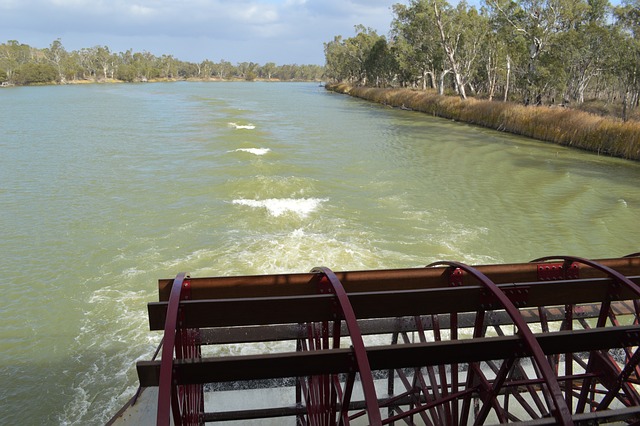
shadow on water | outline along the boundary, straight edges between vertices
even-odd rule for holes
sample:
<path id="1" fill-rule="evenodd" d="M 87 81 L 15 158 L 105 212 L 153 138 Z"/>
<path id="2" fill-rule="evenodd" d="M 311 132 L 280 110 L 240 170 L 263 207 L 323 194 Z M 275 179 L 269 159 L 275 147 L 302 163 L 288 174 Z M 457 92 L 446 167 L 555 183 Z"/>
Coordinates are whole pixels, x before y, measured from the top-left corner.
<path id="1" fill-rule="evenodd" d="M 563 176 L 569 175 L 600 182 L 607 181 L 616 185 L 627 185 L 635 190 L 637 181 L 640 176 L 640 164 L 627 160 L 600 157 L 595 154 L 583 152 L 572 152 L 567 156 L 569 148 L 560 147 L 556 152 L 556 156 L 550 156 L 548 152 L 554 148 L 543 147 L 539 156 L 531 153 L 525 157 L 515 157 L 511 160 L 515 169 L 523 170 L 533 169 Z"/>

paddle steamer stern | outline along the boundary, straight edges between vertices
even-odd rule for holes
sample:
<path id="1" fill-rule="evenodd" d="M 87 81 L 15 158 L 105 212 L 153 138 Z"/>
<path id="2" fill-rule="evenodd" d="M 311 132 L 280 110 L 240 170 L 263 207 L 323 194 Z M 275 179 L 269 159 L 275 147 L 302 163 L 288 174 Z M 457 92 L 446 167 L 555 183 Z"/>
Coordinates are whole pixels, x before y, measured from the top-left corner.
<path id="1" fill-rule="evenodd" d="M 221 422 L 230 424 L 363 425 L 402 424 L 445 425 L 492 424 L 566 425 L 611 423 L 632 424 L 640 421 L 640 254 L 596 260 L 559 255 L 526 263 L 470 266 L 459 262 L 437 262 L 422 268 L 335 272 L 322 266 L 308 273 L 198 278 L 181 272 L 176 278 L 159 280 L 159 300 L 148 304 L 150 329 L 164 334 L 161 345 L 151 360 L 137 362 L 140 391 L 109 424 L 199 424 Z"/>

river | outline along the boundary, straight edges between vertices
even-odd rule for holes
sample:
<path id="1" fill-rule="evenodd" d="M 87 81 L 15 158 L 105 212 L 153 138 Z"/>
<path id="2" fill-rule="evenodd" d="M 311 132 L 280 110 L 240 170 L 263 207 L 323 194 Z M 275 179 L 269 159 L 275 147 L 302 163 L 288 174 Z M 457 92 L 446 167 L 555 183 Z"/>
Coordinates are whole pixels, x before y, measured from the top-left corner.
<path id="1" fill-rule="evenodd" d="M 335 270 L 422 266 L 437 260 L 456 260 L 470 263 L 523 262 L 540 256 L 565 254 L 593 258 L 614 257 L 640 251 L 640 164 L 582 152 L 412 112 L 397 110 L 332 93 L 312 83 L 180 83 L 22 87 L 0 89 L 0 269 L 3 295 L 0 310 L 0 414 L 3 424 L 103 424 L 136 390 L 135 360 L 149 357 L 161 337 L 148 331 L 145 302 L 156 299 L 156 281 L 186 270 L 194 276 L 303 272 L 321 264 Z"/>

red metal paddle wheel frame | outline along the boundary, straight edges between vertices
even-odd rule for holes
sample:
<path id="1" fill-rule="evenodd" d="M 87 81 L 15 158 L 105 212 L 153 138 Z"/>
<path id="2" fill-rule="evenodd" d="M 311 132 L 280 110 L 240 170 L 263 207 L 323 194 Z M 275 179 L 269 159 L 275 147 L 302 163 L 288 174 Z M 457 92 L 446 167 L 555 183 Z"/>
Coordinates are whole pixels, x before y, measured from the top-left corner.
<path id="1" fill-rule="evenodd" d="M 191 299 L 191 287 L 189 279 L 186 273 L 179 273 L 174 280 L 170 295 L 162 344 L 162 359 L 160 367 L 160 380 L 157 413 L 157 425 L 170 425 L 171 413 L 175 425 L 183 425 L 187 426 L 204 424 L 204 384 L 190 384 L 178 385 L 178 378 L 173 369 L 174 354 L 176 360 L 202 358 L 201 349 L 200 330 L 196 328 L 186 328 L 182 326 L 183 316 L 180 306 L 180 301 Z"/>
<path id="2" fill-rule="evenodd" d="M 351 271 L 335 273 L 326 267 L 314 268 L 310 273 L 190 279 L 185 273 L 159 283 L 161 301 L 148 304 L 151 330 L 164 330 L 161 361 L 140 361 L 137 365 L 141 386 L 159 386 L 157 424 L 202 424 L 206 422 L 288 417 L 301 426 L 416 424 L 428 426 L 514 423 L 542 425 L 586 425 L 606 423 L 640 424 L 640 254 L 627 257 L 595 261 L 569 256 L 545 257 L 523 264 L 470 266 L 459 262 L 441 261 L 422 268 L 374 271 Z M 253 399 L 241 397 L 237 408 L 205 412 L 204 383 L 212 384 L 206 391 L 223 391 L 207 404 L 224 407 L 224 398 L 242 388 L 254 393 L 266 389 L 292 396 L 285 406 L 252 406 Z M 288 342 L 284 351 L 242 355 L 202 356 L 201 345 L 270 342 Z"/>

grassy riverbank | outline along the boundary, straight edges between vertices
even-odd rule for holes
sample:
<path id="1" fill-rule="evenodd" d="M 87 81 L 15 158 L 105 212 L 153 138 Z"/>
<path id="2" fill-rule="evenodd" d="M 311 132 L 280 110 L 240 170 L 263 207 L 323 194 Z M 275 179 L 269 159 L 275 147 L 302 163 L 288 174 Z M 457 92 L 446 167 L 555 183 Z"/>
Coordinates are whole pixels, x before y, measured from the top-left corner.
<path id="1" fill-rule="evenodd" d="M 482 126 L 593 152 L 601 154 L 640 161 L 640 123 L 635 121 L 624 122 L 613 118 L 604 117 L 568 108 L 540 106 L 526 106 L 510 103 L 470 99 L 464 101 L 457 97 L 440 96 L 435 93 L 405 89 L 386 89 L 362 87 L 354 87 L 344 84 L 327 84 L 326 89 L 395 107 L 403 107 L 441 117 Z"/>

